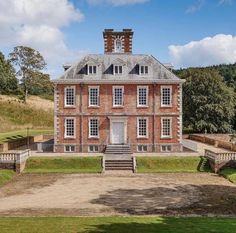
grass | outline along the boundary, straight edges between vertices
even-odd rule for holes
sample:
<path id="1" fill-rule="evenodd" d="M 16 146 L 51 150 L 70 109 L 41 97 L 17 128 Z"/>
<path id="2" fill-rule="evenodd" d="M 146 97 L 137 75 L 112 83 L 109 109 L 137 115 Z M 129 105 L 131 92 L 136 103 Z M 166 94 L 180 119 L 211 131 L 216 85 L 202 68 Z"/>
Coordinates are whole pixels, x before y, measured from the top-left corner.
<path id="1" fill-rule="evenodd" d="M 189 172 L 210 171 L 208 164 L 204 165 L 205 160 L 203 158 L 199 157 L 191 157 L 187 156 L 183 157 L 167 156 L 169 157 L 137 157 L 137 169 L 138 173 L 148 173 L 169 172 Z"/>
<path id="2" fill-rule="evenodd" d="M 18 100 L 12 97 L 4 96 L 0 95 L 0 110 L 1 114 L 0 119 L 0 132 L 6 132 L 20 129 L 28 127 L 33 128 L 53 128 L 53 108 L 52 106 L 53 102 L 48 100 L 44 100 L 38 97 L 30 97 L 27 104 L 22 103 Z"/>
<path id="3" fill-rule="evenodd" d="M 25 129 L 23 130 L 19 130 L 2 133 L 0 133 L 0 143 L 2 143 L 10 141 L 17 139 L 22 138 L 27 136 L 27 130 Z M 33 136 L 43 134 L 53 134 L 53 129 L 29 129 L 29 136 Z"/>
<path id="4" fill-rule="evenodd" d="M 101 157 L 32 157 L 27 160 L 27 162 L 26 167 L 24 171 L 26 173 L 99 173 L 102 171 L 101 164 Z"/>
<path id="5" fill-rule="evenodd" d="M 233 183 L 236 184 L 236 169 L 230 168 L 224 168 L 226 169 L 222 169 L 220 172 L 220 175 L 224 176 L 226 178 Z"/>
<path id="6" fill-rule="evenodd" d="M 15 172 L 11 170 L 7 170 L 3 169 L 2 171 L 0 168 L 0 187 L 5 184 L 5 183 L 9 181 L 14 177 L 15 173 Z"/>
<path id="7" fill-rule="evenodd" d="M 166 233 L 207 233 L 219 232 L 222 233 L 234 233 L 236 228 L 236 219 L 226 218 L 213 218 L 205 217 L 187 218 L 181 217 L 177 218 L 171 217 L 0 217 L 0 225 L 1 233 L 22 233 L 20 232 L 29 233 L 72 233 L 122 233 L 120 232 L 129 233 L 159 233 L 157 232 Z"/>

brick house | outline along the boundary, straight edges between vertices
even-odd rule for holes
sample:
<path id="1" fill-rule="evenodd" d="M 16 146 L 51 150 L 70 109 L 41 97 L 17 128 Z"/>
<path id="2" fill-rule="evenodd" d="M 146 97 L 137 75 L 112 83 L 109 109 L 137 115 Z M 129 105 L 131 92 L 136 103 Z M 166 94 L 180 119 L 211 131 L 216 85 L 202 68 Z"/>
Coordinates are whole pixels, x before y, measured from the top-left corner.
<path id="1" fill-rule="evenodd" d="M 104 54 L 93 54 L 85 56 L 82 60 L 71 66 L 64 66 L 65 72 L 60 78 L 54 81 L 55 87 L 55 129 L 54 152 L 104 152 L 108 145 L 125 145 L 129 147 L 132 152 L 173 152 L 182 151 L 182 84 L 184 81 L 175 76 L 170 69 L 162 64 L 151 55 L 132 54 L 132 44 L 133 32 L 130 28 L 119 32 L 110 29 L 105 29 L 103 33 L 104 41 Z"/>

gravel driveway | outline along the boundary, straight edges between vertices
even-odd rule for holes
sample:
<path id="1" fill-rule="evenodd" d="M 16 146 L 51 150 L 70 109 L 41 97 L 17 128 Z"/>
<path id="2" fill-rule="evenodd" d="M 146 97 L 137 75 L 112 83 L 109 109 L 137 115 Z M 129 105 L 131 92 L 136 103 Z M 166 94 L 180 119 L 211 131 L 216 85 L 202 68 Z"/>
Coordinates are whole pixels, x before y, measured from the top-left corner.
<path id="1" fill-rule="evenodd" d="M 101 216 L 116 215 L 126 215 L 130 214 L 139 215 L 190 215 L 194 214 L 201 215 L 236 215 L 236 186 L 232 184 L 223 178 L 214 174 L 200 173 L 167 173 L 169 174 L 143 175 L 138 174 L 132 175 L 116 175 L 112 174 L 102 175 L 88 175 L 70 174 L 66 175 L 50 174 L 25 174 L 18 176 L 11 182 L 0 189 L 0 216 L 13 215 L 66 215 L 70 216 L 75 215 Z"/>

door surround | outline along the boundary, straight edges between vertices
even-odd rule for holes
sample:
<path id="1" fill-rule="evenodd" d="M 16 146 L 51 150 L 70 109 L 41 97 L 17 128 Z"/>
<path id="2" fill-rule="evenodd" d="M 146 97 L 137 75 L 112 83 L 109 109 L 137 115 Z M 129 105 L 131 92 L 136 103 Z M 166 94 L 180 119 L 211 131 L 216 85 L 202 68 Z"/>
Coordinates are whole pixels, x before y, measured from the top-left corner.
<path id="1" fill-rule="evenodd" d="M 109 143 L 112 144 L 113 144 L 112 139 L 112 123 L 117 123 L 115 122 L 122 123 L 124 124 L 124 144 L 127 144 L 127 119 L 129 118 L 122 116 L 111 116 L 109 117 L 108 117 L 110 121 L 110 138 Z"/>

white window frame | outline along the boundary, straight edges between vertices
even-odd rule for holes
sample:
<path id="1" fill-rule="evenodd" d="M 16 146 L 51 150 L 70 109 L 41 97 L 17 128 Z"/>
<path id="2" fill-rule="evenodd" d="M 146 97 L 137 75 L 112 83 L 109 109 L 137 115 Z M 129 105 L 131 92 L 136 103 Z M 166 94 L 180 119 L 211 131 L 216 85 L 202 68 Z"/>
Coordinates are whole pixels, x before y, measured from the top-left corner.
<path id="1" fill-rule="evenodd" d="M 123 71 L 123 66 L 121 65 L 113 65 L 113 75 L 122 75 Z M 115 72 L 115 67 L 117 67 L 117 69 L 118 73 Z M 121 68 L 121 73 L 120 70 L 120 66 Z"/>
<path id="2" fill-rule="evenodd" d="M 140 153 L 144 152 L 148 152 L 148 146 L 146 145 L 140 144 L 138 145 L 137 146 L 137 152 L 142 152 Z M 143 148 L 140 150 L 139 147 Z M 146 150 L 143 149 L 146 147 Z"/>
<path id="3" fill-rule="evenodd" d="M 64 107 L 75 107 L 76 105 L 76 87 L 74 86 L 68 86 L 64 88 Z M 74 104 L 73 105 L 69 104 L 67 104 L 67 90 L 69 89 L 73 89 L 74 93 L 74 97 L 73 95 L 74 100 Z"/>
<path id="4" fill-rule="evenodd" d="M 90 128 L 88 128 L 89 134 L 89 138 L 99 138 L 99 127 L 100 129 L 99 123 L 99 119 L 97 118 L 92 117 L 94 118 L 89 118 L 89 122 L 87 123 L 89 123 L 88 127 Z M 91 129 L 90 131 L 91 125 L 91 120 L 97 120 L 97 130 L 98 134 L 96 135 L 91 135 Z"/>
<path id="5" fill-rule="evenodd" d="M 64 138 L 73 138 L 73 140 L 76 136 L 76 119 L 73 117 L 66 117 L 64 120 Z M 74 122 L 74 135 L 67 135 L 67 120 L 73 120 Z"/>
<path id="6" fill-rule="evenodd" d="M 137 107 L 148 107 L 148 100 L 149 90 L 148 86 L 137 86 Z M 146 104 L 144 105 L 145 104 L 140 104 L 139 101 L 139 96 L 140 98 L 139 94 L 139 90 L 142 89 L 146 89 Z"/>
<path id="7" fill-rule="evenodd" d="M 90 75 L 96 75 L 97 73 L 97 69 L 98 69 L 97 65 L 88 64 L 87 67 L 87 74 Z M 92 67 L 92 72 L 90 72 L 90 69 L 88 68 Z M 96 67 L 95 70 L 96 68 L 96 72 L 94 72 L 94 67 Z"/>
<path id="8" fill-rule="evenodd" d="M 147 65 L 139 65 L 139 74 L 142 75 L 148 75 L 149 73 L 149 66 Z M 141 70 L 142 68 L 140 67 L 143 67 L 143 71 L 144 71 L 142 74 Z M 147 74 L 146 71 L 146 66 L 147 68 Z"/>
<path id="9" fill-rule="evenodd" d="M 99 86 L 90 86 L 88 87 L 89 91 L 89 107 L 99 107 L 100 105 L 100 90 Z M 98 93 L 97 98 L 98 102 L 97 100 L 98 104 L 96 105 L 91 104 L 91 89 L 97 89 L 97 93 Z"/>
<path id="10" fill-rule="evenodd" d="M 172 126 L 172 118 L 170 117 L 162 117 L 161 120 L 161 138 L 172 138 L 172 129 L 173 131 Z M 170 120 L 170 135 L 163 135 L 163 121 L 166 120 Z"/>
<path id="11" fill-rule="evenodd" d="M 75 145 L 65 145 L 64 148 L 64 152 L 68 153 L 72 153 L 76 151 L 76 149 Z M 69 149 L 67 152 L 66 147 L 69 147 Z M 73 150 L 71 149 L 74 148 Z"/>
<path id="12" fill-rule="evenodd" d="M 99 146 L 97 145 L 89 145 L 88 148 L 88 152 L 91 153 L 98 153 L 99 151 Z M 95 150 L 95 147 L 97 147 L 97 150 Z M 94 148 L 92 149 L 92 151 L 90 147 Z"/>
<path id="13" fill-rule="evenodd" d="M 148 136 L 148 123 L 149 125 L 148 118 L 146 117 L 138 117 L 137 120 L 137 138 L 146 138 L 147 140 Z M 139 126 L 140 128 L 139 124 L 139 120 L 144 120 L 142 119 L 146 120 L 146 135 L 139 135 Z"/>
<path id="14" fill-rule="evenodd" d="M 161 86 L 161 107 L 172 107 L 172 86 L 167 85 L 169 86 L 164 85 L 166 86 Z M 163 89 L 167 89 L 166 88 L 170 89 L 170 104 L 164 104 L 163 101 L 164 100 L 163 97 L 164 99 L 163 93 Z"/>
<path id="15" fill-rule="evenodd" d="M 124 107 L 124 86 L 113 86 L 112 89 L 113 107 Z M 122 102 L 121 100 L 122 104 L 120 105 L 116 105 L 115 102 L 115 89 L 122 89 Z"/>
<path id="16" fill-rule="evenodd" d="M 161 145 L 161 152 L 166 153 L 172 152 L 172 145 L 168 144 L 164 145 Z M 170 147 L 170 150 L 166 150 L 166 148 L 167 148 Z M 162 148 L 165 147 L 165 149 Z"/>

